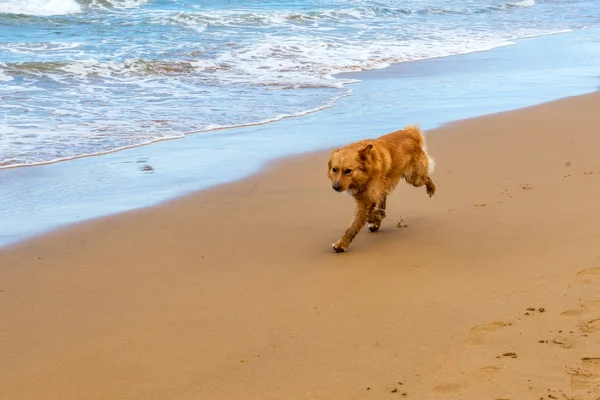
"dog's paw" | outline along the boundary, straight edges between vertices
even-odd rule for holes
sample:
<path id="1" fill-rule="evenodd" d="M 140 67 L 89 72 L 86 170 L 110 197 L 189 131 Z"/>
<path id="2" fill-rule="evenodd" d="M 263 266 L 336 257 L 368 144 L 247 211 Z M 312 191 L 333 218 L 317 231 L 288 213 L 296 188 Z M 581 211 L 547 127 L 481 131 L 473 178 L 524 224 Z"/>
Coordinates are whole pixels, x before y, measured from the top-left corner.
<path id="1" fill-rule="evenodd" d="M 332 247 L 335 252 L 338 253 L 346 252 L 348 248 L 348 246 L 344 244 L 340 241 L 337 242 L 333 244 L 332 243 Z"/>
<path id="2" fill-rule="evenodd" d="M 377 232 L 380 228 L 380 223 L 369 223 L 368 226 L 369 231 L 372 232 Z"/>
<path id="3" fill-rule="evenodd" d="M 425 184 L 426 186 L 426 190 L 429 197 L 431 197 L 435 194 L 436 190 L 436 187 L 434 183 L 430 180 Z"/>

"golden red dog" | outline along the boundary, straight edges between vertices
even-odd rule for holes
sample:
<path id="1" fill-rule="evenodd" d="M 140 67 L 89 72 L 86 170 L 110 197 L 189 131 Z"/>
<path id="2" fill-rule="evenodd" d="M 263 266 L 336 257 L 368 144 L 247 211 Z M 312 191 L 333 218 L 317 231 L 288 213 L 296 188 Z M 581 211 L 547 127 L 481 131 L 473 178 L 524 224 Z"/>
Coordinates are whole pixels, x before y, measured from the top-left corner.
<path id="1" fill-rule="evenodd" d="M 370 231 L 375 232 L 379 230 L 382 221 L 385 217 L 386 201 L 388 195 L 394 190 L 401 178 L 415 187 L 425 186 L 427 193 L 430 197 L 434 195 L 436 188 L 430 177 L 435 165 L 434 161 L 427 154 L 425 141 L 422 133 L 417 126 L 409 126 L 401 130 L 373 139 L 359 141 L 333 151 L 328 162 L 328 174 L 333 189 L 339 192 L 347 191 L 355 198 L 357 206 L 354 219 L 342 237 L 332 246 L 335 252 L 345 252 L 354 238 L 367 222 Z"/>

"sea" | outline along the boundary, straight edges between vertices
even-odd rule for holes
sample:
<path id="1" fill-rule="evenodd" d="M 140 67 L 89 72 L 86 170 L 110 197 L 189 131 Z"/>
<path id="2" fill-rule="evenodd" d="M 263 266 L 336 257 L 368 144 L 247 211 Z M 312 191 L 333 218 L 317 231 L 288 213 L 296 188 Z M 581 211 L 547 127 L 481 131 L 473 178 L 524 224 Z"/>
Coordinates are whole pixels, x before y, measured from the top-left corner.
<path id="1" fill-rule="evenodd" d="M 600 0 L 113 0 L 0 0 L 0 248 L 69 224 L 158 204 L 186 194 L 245 177 L 280 157 L 331 147 L 367 137 L 374 137 L 416 122 L 427 130 L 455 120 L 514 109 L 597 90 L 600 83 Z M 323 190 L 330 190 L 324 174 Z"/>
<path id="2" fill-rule="evenodd" d="M 591 0 L 209 0 L 0 0 L 0 168 L 27 166 L 99 154 L 225 128 L 267 123 L 334 107 L 339 99 L 352 94 L 354 79 L 343 77 L 339 73 L 386 68 L 391 64 L 484 51 L 513 44 L 519 39 L 575 31 L 599 23 L 600 2 Z"/>

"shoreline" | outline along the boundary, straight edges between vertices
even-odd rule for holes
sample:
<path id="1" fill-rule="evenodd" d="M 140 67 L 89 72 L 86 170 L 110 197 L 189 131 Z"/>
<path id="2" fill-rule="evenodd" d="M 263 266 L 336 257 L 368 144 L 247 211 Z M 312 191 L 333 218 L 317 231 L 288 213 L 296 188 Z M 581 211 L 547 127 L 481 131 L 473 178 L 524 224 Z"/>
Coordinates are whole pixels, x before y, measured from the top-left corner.
<path id="1" fill-rule="evenodd" d="M 399 125 L 417 122 L 426 130 L 454 121 L 536 104 L 563 97 L 591 92 L 597 89 L 597 59 L 600 63 L 600 52 L 595 44 L 598 28 L 589 28 L 564 35 L 552 35 L 520 40 L 517 45 L 500 48 L 490 51 L 393 65 L 385 69 L 346 75 L 360 77 L 361 82 L 353 85 L 353 95 L 340 99 L 335 106 L 300 118 L 290 118 L 269 124 L 190 135 L 181 140 L 167 140 L 97 157 L 88 157 L 30 168 L 0 168 L 0 178 L 4 190 L 0 191 L 0 202 L 6 204 L 3 222 L 0 227 L 0 248 L 82 221 L 157 205 L 197 191 L 246 178 L 275 160 L 294 155 L 332 147 L 364 137 L 377 136 L 398 129 Z M 467 82 L 458 92 L 456 82 Z M 474 75 L 478 77 L 477 84 L 470 78 Z M 543 67 L 544 74 L 536 72 Z"/>
<path id="2" fill-rule="evenodd" d="M 182 197 L 158 206 L 85 222 L 0 250 L 0 286 L 3 340 L 0 344 L 0 397 L 15 399 L 110 398 L 328 399 L 332 398 L 383 399 L 395 394 L 418 399 L 547 397 L 586 398 L 600 395 L 598 357 L 600 266 L 597 190 L 600 186 L 600 161 L 597 157 L 600 91 L 516 110 L 454 122 L 428 132 L 428 148 L 439 166 L 433 177 L 439 192 L 430 200 L 423 191 L 401 184 L 388 201 L 388 215 L 379 234 L 360 233 L 347 254 L 334 254 L 329 247 L 352 219 L 353 199 L 333 192 L 325 176 L 327 152 L 321 151 L 279 160 L 249 178 Z"/>
<path id="3" fill-rule="evenodd" d="M 133 209 L 120 211 L 78 222 L 71 223 L 15 242 L 0 246 L 0 256 L 5 252 L 10 252 L 23 246 L 28 247 L 32 243 L 67 232 L 94 225 L 105 220 L 118 219 L 139 213 L 144 213 L 164 207 L 169 207 L 180 202 L 184 202 L 194 197 L 206 195 L 210 197 L 213 194 L 237 185 L 251 182 L 271 173 L 281 165 L 300 162 L 305 159 L 310 159 L 318 157 L 327 158 L 336 145 L 325 149 L 312 150 L 276 158 L 266 162 L 259 168 L 249 174 L 230 181 L 219 182 L 206 188 L 193 190 L 189 192 L 163 201 L 159 203 Z M 427 144 L 431 135 L 436 135 L 447 130 L 452 130 L 454 126 L 482 119 L 533 109 L 538 107 L 588 96 L 596 94 L 600 95 L 600 89 L 588 93 L 560 98 L 543 103 L 505 111 L 501 111 L 469 118 L 450 121 L 428 130 L 423 130 Z"/>
<path id="4" fill-rule="evenodd" d="M 299 118 L 311 114 L 316 113 L 335 106 L 336 102 L 341 99 L 352 95 L 351 93 L 342 95 L 337 97 L 329 103 L 321 107 L 304 111 L 291 115 L 277 116 L 272 119 L 259 122 L 217 127 L 191 131 L 181 133 L 177 136 L 159 139 L 150 142 L 123 147 L 101 152 L 86 154 L 43 162 L 28 164 L 0 165 L 0 170 L 5 169 L 36 167 L 49 165 L 76 160 L 107 155 L 127 150 L 131 150 L 142 147 L 148 146 L 167 141 L 184 139 L 187 135 L 191 135 L 205 133 L 209 134 L 216 131 L 220 131 L 232 129 L 241 129 L 251 127 L 256 127 L 267 124 L 274 123 L 290 118 Z M 354 81 L 352 84 L 359 83 Z"/>
<path id="5" fill-rule="evenodd" d="M 308 151 L 289 155 L 269 160 L 259 168 L 247 175 L 234 180 L 219 182 L 206 188 L 191 191 L 158 203 L 130 210 L 124 210 L 82 221 L 68 224 L 7 245 L 0 245 L 0 255 L 4 252 L 9 252 L 15 249 L 46 238 L 57 234 L 88 225 L 93 225 L 101 221 L 115 218 L 119 219 L 125 216 L 148 212 L 164 207 L 168 207 L 179 202 L 184 202 L 188 199 L 204 195 L 210 196 L 215 192 L 227 189 L 236 185 L 259 179 L 264 175 L 268 175 L 280 165 L 300 162 L 305 159 L 320 157 L 327 158 L 336 145 L 328 148 Z M 427 144 L 431 135 L 436 135 L 447 130 L 453 130 L 454 126 L 487 118 L 500 117 L 517 112 L 525 111 L 552 104 L 595 95 L 600 95 L 600 89 L 587 93 L 564 97 L 539 104 L 481 115 L 469 118 L 449 121 L 431 129 L 423 130 Z"/>

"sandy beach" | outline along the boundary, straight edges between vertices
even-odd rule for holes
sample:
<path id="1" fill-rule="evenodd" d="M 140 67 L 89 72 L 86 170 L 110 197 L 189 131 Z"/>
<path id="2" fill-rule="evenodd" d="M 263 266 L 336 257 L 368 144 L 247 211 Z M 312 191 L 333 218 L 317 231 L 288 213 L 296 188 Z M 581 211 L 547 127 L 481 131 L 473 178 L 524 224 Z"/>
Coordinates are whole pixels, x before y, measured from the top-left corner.
<path id="1" fill-rule="evenodd" d="M 427 132 L 430 154 L 435 158 L 438 193 L 430 200 L 423 190 L 401 184 L 388 201 L 388 217 L 379 233 L 361 232 L 346 254 L 334 254 L 330 247 L 350 222 L 354 200 L 331 190 L 326 174 L 327 151 L 280 160 L 249 179 L 200 192 L 156 207 L 86 222 L 0 250 L 0 399 L 263 399 L 544 399 L 595 400 L 600 398 L 600 160 L 599 156 L 600 92 L 519 110 L 457 122 Z"/>

